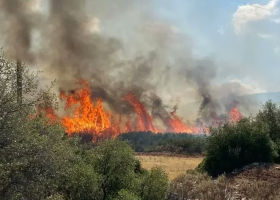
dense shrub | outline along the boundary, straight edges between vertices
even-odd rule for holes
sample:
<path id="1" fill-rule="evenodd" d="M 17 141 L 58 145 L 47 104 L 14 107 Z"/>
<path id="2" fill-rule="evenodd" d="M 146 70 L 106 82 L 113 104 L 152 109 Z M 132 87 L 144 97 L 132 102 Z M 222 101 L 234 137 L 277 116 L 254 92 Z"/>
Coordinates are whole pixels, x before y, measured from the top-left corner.
<path id="1" fill-rule="evenodd" d="M 162 169 L 158 168 L 153 168 L 145 177 L 141 185 L 140 196 L 142 200 L 162 200 L 166 198 L 169 186 L 168 183 L 168 179 L 167 175 Z"/>
<path id="2" fill-rule="evenodd" d="M 123 190 L 121 190 L 118 194 L 118 196 L 112 200 L 141 200 L 140 197 L 136 196 L 136 195 L 129 191 Z"/>
<path id="3" fill-rule="evenodd" d="M 113 196 L 116 196 L 121 189 L 128 189 L 133 182 L 134 176 L 134 172 L 136 165 L 133 149 L 126 143 L 119 140 L 109 140 L 103 142 L 93 149 L 93 165 L 96 172 L 101 175 L 102 179 L 101 187 L 103 198 L 106 199 Z"/>
<path id="4" fill-rule="evenodd" d="M 203 153 L 205 150 L 206 141 L 206 137 L 204 136 L 198 136 L 192 135 L 187 138 L 176 138 L 172 139 L 160 140 L 157 144 L 157 145 L 150 149 L 153 151 L 167 151 L 176 153 L 195 154 L 203 154 Z"/>
<path id="5" fill-rule="evenodd" d="M 194 135 L 186 133 L 177 134 L 173 133 L 155 134 L 151 132 L 130 132 L 120 136 L 120 139 L 124 140 L 129 141 L 133 148 L 137 152 L 171 152 L 175 153 L 196 154 L 201 154 L 205 149 L 205 135 Z"/>
<path id="6" fill-rule="evenodd" d="M 207 154 L 203 162 L 199 165 L 198 169 L 203 170 L 209 173 L 210 175 L 215 176 L 225 173 L 228 173 L 236 169 L 248 164 L 256 162 L 272 162 L 274 157 L 276 155 L 270 138 L 268 133 L 269 129 L 265 123 L 257 122 L 250 118 L 244 118 L 236 124 L 228 123 L 219 128 L 211 130 L 211 136 L 209 136 L 207 144 Z"/>
<path id="7" fill-rule="evenodd" d="M 270 137 L 276 146 L 278 155 L 280 155 L 280 105 L 272 102 L 273 101 L 269 100 L 263 105 L 261 109 L 258 113 L 256 117 L 256 120 L 261 123 L 262 122 L 266 123 L 267 124 L 269 129 L 269 133 Z M 280 157 L 278 156 L 279 157 L 275 160 L 278 162 L 280 162 Z"/>

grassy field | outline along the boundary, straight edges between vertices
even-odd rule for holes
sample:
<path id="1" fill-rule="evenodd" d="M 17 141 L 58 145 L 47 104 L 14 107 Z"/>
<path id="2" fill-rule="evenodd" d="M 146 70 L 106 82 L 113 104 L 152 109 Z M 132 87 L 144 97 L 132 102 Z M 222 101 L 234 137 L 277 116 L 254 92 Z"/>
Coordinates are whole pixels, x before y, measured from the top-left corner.
<path id="1" fill-rule="evenodd" d="M 175 178 L 179 175 L 183 174 L 189 169 L 194 169 L 203 159 L 203 157 L 181 157 L 175 156 L 155 155 L 138 155 L 137 157 L 139 158 L 141 162 L 143 167 L 146 169 L 150 169 L 155 166 L 159 166 L 163 168 L 167 173 L 170 180 L 174 179 Z"/>

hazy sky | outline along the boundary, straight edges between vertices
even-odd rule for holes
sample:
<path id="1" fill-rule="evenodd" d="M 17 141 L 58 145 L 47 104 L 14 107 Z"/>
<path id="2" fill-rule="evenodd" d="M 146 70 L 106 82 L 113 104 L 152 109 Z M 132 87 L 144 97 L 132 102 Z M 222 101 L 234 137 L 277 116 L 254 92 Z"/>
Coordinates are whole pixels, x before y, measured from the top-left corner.
<path id="1" fill-rule="evenodd" d="M 274 91 L 279 91 L 280 80 L 278 77 L 280 73 L 280 13 L 278 0 L 245 0 L 241 1 L 229 0 L 171 0 L 153 0 L 146 4 L 146 1 L 136 3 L 130 7 L 121 8 L 117 11 L 117 4 L 114 13 L 122 13 L 119 15 L 113 15 L 108 17 L 111 7 L 105 13 L 95 15 L 99 18 L 100 31 L 123 38 L 127 39 L 132 27 L 140 24 L 140 20 L 144 27 L 151 20 L 152 25 L 159 24 L 165 24 L 170 31 L 186 35 L 191 44 L 192 52 L 199 57 L 209 57 L 220 65 L 224 65 L 225 73 L 220 73 L 221 79 L 215 81 L 224 81 L 239 82 L 252 89 L 251 92 Z M 149 9 L 148 15 L 145 14 L 141 15 L 141 12 L 145 12 Z M 137 43 L 137 40 L 131 40 L 130 43 Z M 139 20 L 135 20 L 137 15 Z"/>
<path id="2" fill-rule="evenodd" d="M 38 67 L 47 66 L 49 73 L 45 73 L 47 81 L 57 77 L 63 82 L 61 71 L 55 69 L 68 69 L 69 73 L 64 73 L 71 81 L 77 78 L 73 74 L 77 73 L 80 77 L 97 81 L 99 77 L 105 83 L 102 88 L 113 87 L 112 91 L 120 91 L 114 86 L 127 86 L 136 85 L 148 92 L 151 91 L 156 94 L 163 100 L 164 104 L 173 105 L 179 101 L 180 106 L 196 101 L 202 101 L 206 95 L 219 99 L 226 98 L 235 95 L 241 95 L 253 93 L 279 91 L 280 57 L 280 0 L 144 0 L 39 0 L 25 0 L 35 4 L 27 4 L 26 9 L 12 9 L 17 19 L 23 16 L 23 20 L 12 20 L 11 16 L 4 18 L 8 28 L 0 31 L 8 42 L 15 52 L 20 59 L 25 59 L 26 47 L 25 39 L 32 33 L 33 37 L 30 47 L 35 52 L 30 54 L 34 61 L 27 61 Z M 9 0 L 0 0 L 7 5 L 12 2 Z M 122 84 L 113 84 L 108 80 L 117 81 Z M 48 10 L 48 3 L 52 3 L 52 9 Z M 55 66 L 56 58 L 59 62 Z"/>
<path id="3" fill-rule="evenodd" d="M 250 1 L 245 1 L 241 3 L 229 0 L 219 0 L 211 1 L 202 0 L 198 1 L 192 0 L 189 1 L 177 0 L 176 3 L 162 4 L 159 13 L 163 16 L 170 18 L 179 29 L 189 34 L 193 41 L 194 49 L 195 53 L 202 56 L 207 56 L 211 55 L 214 59 L 224 61 L 231 64 L 241 66 L 244 70 L 244 74 L 238 74 L 235 78 L 248 81 L 250 80 L 265 90 L 279 91 L 278 87 L 280 80 L 278 77 L 280 72 L 280 25 L 280 14 L 278 10 L 280 7 L 277 0 L 267 1 L 268 0 Z"/>
<path id="4" fill-rule="evenodd" d="M 170 54 L 178 54 L 195 57 L 210 59 L 219 66 L 217 75 L 213 81 L 215 83 L 226 83 L 241 84 L 243 88 L 247 88 L 247 93 L 263 92 L 268 91 L 279 91 L 280 80 L 278 76 L 280 73 L 280 41 L 279 37 L 280 33 L 280 5 L 279 0 L 189 0 L 106 0 L 100 1 L 96 0 L 89 0 L 90 3 L 86 6 L 88 10 L 88 16 L 93 20 L 89 26 L 91 31 L 119 38 L 123 42 L 125 51 L 128 55 L 133 53 L 143 52 L 147 49 L 152 50 L 155 46 L 159 49 L 163 49 Z M 32 0 L 35 2 L 41 2 L 41 6 L 35 5 L 34 10 L 43 8 L 41 11 L 47 10 L 47 0 Z M 151 33 L 155 35 L 150 37 Z"/>

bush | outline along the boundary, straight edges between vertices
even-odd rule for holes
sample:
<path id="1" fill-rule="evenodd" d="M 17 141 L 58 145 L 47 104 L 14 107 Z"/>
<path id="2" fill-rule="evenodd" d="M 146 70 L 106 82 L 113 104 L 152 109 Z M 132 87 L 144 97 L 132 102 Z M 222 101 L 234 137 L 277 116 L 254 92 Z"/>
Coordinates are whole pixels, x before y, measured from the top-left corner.
<path id="1" fill-rule="evenodd" d="M 151 132 L 128 132 L 130 133 L 123 134 L 119 136 L 120 139 L 129 141 L 133 148 L 137 152 L 166 152 L 166 151 L 175 153 L 196 154 L 201 154 L 205 149 L 205 135 L 194 135 L 186 133 L 177 134 L 173 133 L 155 134 Z"/>
<path id="2" fill-rule="evenodd" d="M 145 176 L 142 182 L 140 192 L 140 196 L 142 200 L 162 200 L 166 198 L 169 186 L 167 174 L 161 169 L 159 168 L 152 168 L 150 172 Z"/>
<path id="3" fill-rule="evenodd" d="M 125 142 L 118 140 L 109 140 L 101 142 L 97 147 L 93 148 L 93 164 L 95 172 L 101 175 L 102 179 L 101 187 L 103 199 L 112 198 L 110 197 L 116 196 L 121 189 L 128 189 L 133 182 L 134 176 L 134 172 L 136 165 L 136 160 L 134 156 L 134 153 L 131 147 Z"/>
<path id="4" fill-rule="evenodd" d="M 198 169 L 204 171 L 208 172 L 210 175 L 215 176 L 225 173 L 233 172 L 233 170 L 255 162 L 272 162 L 274 157 L 276 156 L 271 140 L 268 133 L 269 129 L 265 123 L 261 123 L 249 118 L 244 118 L 236 124 L 228 123 L 219 128 L 211 130 L 211 134 L 208 139 L 206 150 L 207 150 L 207 154 L 205 158 L 202 163 L 198 167 Z"/>
<path id="5" fill-rule="evenodd" d="M 119 195 L 115 198 L 113 199 L 116 200 L 141 200 L 139 197 L 134 194 L 130 192 L 125 190 L 121 190 L 118 194 Z"/>
<path id="6" fill-rule="evenodd" d="M 92 166 L 85 163 L 81 160 L 77 163 L 78 158 L 75 165 L 74 164 L 67 169 L 65 171 L 64 176 L 62 176 L 59 180 L 59 182 L 60 190 L 66 199 L 88 199 L 95 200 L 93 199 L 99 200 L 102 195 L 100 190 L 101 186 L 101 176 L 95 172 Z"/>
<path id="7" fill-rule="evenodd" d="M 277 148 L 277 152 L 279 156 L 280 154 L 280 105 L 272 102 L 271 99 L 264 104 L 259 112 L 256 117 L 257 121 L 261 123 L 263 122 L 267 124 L 269 129 L 269 133 L 270 137 L 275 144 Z M 279 157 L 275 160 L 278 162 L 280 162 L 280 157 L 278 156 Z"/>
<path id="8" fill-rule="evenodd" d="M 24 125 L 17 127 L 19 128 L 14 127 L 12 131 L 8 133 L 14 140 L 7 144 L 5 148 L 0 148 L 0 193 L 1 199 L 43 199 L 57 193 L 60 179 L 67 169 L 71 167 L 70 160 L 75 160 L 76 156 L 63 131 L 59 126 L 53 125 L 49 125 L 42 119 L 37 119 L 39 120 L 25 121 Z"/>

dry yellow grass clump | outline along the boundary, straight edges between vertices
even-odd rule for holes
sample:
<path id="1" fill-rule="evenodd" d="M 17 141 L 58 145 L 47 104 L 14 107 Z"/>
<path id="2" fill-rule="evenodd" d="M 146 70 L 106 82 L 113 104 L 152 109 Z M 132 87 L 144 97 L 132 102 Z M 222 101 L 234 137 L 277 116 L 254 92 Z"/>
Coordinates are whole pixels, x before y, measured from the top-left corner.
<path id="1" fill-rule="evenodd" d="M 172 180 L 178 176 L 182 174 L 185 174 L 187 169 L 193 169 L 197 167 L 199 163 L 203 160 L 203 157 L 183 157 L 175 156 L 155 155 L 138 155 L 139 160 L 141 161 L 142 167 L 149 170 L 153 167 L 158 166 L 163 168 L 168 175 L 169 179 Z"/>

